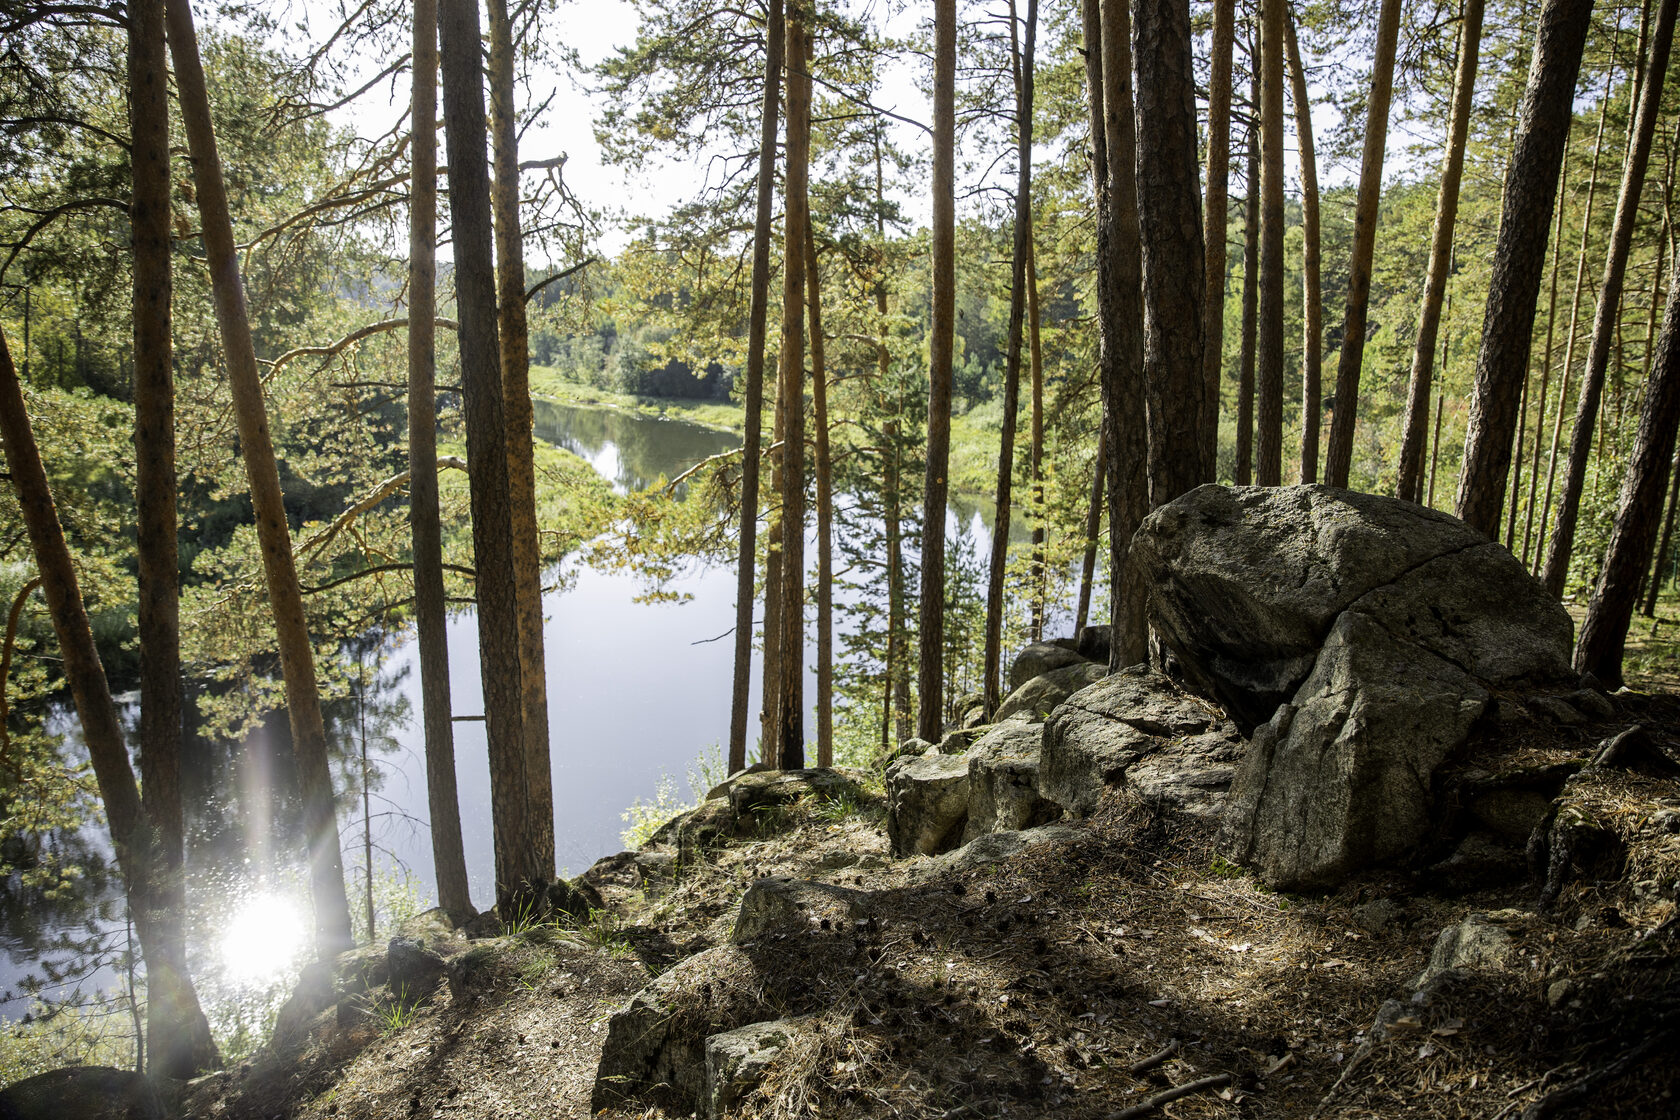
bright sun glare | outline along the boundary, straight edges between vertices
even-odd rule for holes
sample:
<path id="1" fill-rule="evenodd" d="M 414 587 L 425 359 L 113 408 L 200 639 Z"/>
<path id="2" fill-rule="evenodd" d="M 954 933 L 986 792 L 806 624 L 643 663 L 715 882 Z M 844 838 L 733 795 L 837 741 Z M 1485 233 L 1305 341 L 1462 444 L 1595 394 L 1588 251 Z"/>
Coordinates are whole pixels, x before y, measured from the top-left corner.
<path id="1" fill-rule="evenodd" d="M 249 982 L 265 980 L 278 975 L 292 965 L 305 946 L 306 932 L 303 914 L 293 900 L 283 895 L 265 892 L 246 899 L 233 916 L 221 940 L 220 951 L 228 976 L 236 981 Z"/>

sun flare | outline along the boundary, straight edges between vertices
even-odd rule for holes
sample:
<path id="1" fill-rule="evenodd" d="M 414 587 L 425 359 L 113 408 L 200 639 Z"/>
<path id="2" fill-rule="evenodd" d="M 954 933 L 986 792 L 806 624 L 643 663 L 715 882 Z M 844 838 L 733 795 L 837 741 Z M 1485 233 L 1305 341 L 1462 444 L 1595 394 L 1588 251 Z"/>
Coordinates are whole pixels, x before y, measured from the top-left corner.
<path id="1" fill-rule="evenodd" d="M 243 982 L 256 982 L 278 976 L 292 965 L 306 946 L 307 931 L 303 913 L 295 900 L 282 894 L 267 892 L 248 897 L 234 913 L 220 942 L 220 954 L 229 978 Z"/>

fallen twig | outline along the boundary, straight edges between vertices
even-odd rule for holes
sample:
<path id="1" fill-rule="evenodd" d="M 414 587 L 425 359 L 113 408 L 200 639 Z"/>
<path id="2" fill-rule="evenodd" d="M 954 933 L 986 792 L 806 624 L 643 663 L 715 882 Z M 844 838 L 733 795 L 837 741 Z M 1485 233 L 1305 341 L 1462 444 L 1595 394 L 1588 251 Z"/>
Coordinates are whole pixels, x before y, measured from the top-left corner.
<path id="1" fill-rule="evenodd" d="M 1162 1091 L 1135 1105 L 1129 1107 L 1114 1115 L 1113 1120 L 1131 1120 L 1144 1116 L 1166 1104 L 1197 1092 L 1225 1086 L 1232 1080 L 1230 1073 L 1220 1073 Z"/>
<path id="2" fill-rule="evenodd" d="M 1131 1074 L 1136 1075 L 1149 1071 L 1165 1063 L 1178 1052 L 1180 1043 L 1174 1039 L 1169 1041 L 1165 1047 L 1156 1053 L 1144 1058 L 1128 1067 Z"/>

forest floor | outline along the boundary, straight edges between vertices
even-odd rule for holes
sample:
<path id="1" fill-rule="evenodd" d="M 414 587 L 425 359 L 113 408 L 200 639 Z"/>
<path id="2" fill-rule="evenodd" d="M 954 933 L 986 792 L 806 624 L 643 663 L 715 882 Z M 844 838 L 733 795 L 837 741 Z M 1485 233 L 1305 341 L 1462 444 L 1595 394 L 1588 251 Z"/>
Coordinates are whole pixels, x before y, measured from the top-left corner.
<path id="1" fill-rule="evenodd" d="M 1061 1117 L 1374 1117 L 1659 1116 L 1680 1114 L 1680 944 L 1680 782 L 1628 773 L 1599 781 L 1576 805 L 1620 846 L 1615 858 L 1586 864 L 1548 909 L 1537 880 L 1519 874 L 1469 893 L 1442 894 L 1427 877 L 1395 870 L 1355 876 L 1326 897 L 1275 894 L 1217 856 L 1211 826 L 1115 796 L 1074 835 L 987 865 L 946 857 L 891 858 L 879 789 L 792 803 L 684 865 L 655 843 L 636 874 L 603 880 L 608 909 L 580 928 L 540 924 L 456 947 L 470 963 L 413 1008 L 375 992 L 320 1017 L 302 1040 L 270 1047 L 236 1069 L 193 1084 L 183 1103 L 189 1117 L 589 1117 L 591 1091 L 610 1016 L 655 977 L 668 972 L 719 1005 L 745 963 L 762 1020 L 796 1015 L 797 1033 L 730 1116 Z M 870 919 L 760 936 L 729 949 L 741 897 L 752 882 L 784 875 L 867 892 Z M 1672 755 L 1680 744 L 1680 698 L 1624 695 L 1615 719 L 1552 730 L 1546 747 L 1584 763 L 1606 737 L 1637 721 Z M 1459 970 L 1413 994 L 1445 929 L 1481 930 Z M 692 1103 L 663 1108 L 655 1097 L 604 1112 L 619 1118 L 687 1116 Z M 1128 1113 L 1162 1091 L 1228 1075 L 1165 1106 Z"/>

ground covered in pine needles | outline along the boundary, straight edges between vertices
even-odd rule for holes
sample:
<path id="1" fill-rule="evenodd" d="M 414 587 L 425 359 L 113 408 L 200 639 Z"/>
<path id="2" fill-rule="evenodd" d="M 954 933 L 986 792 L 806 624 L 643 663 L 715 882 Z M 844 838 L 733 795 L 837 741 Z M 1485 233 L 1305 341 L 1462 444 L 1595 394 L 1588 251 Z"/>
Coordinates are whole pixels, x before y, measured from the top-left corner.
<path id="1" fill-rule="evenodd" d="M 865 781 L 761 813 L 744 834 L 678 844 L 676 832 L 596 876 L 606 907 L 586 921 L 547 921 L 441 947 L 450 972 L 430 993 L 402 1000 L 373 987 L 332 1007 L 240 1068 L 196 1082 L 182 1101 L 190 1117 L 586 1117 L 611 1015 L 660 974 L 675 993 L 670 1027 L 703 1034 L 776 1018 L 791 1023 L 785 1044 L 728 1111 L 743 1117 L 1310 1117 L 1652 1117 L 1680 1113 L 1680 785 L 1661 763 L 1680 754 L 1680 701 L 1627 696 L 1614 719 L 1554 730 L 1532 749 L 1584 766 L 1617 731 L 1640 722 L 1658 749 L 1638 765 L 1583 772 L 1568 785 L 1551 833 L 1569 840 L 1535 852 L 1534 870 L 1466 894 L 1441 894 L 1424 875 L 1397 871 L 1359 876 L 1324 898 L 1274 894 L 1220 858 L 1209 826 L 1115 795 L 1091 818 L 995 863 L 960 856 L 893 860 L 884 833 L 885 799 Z M 861 891 L 845 918 L 818 915 L 732 942 L 741 897 L 753 882 L 778 875 Z M 631 1087 L 607 1116 L 686 1117 L 696 1105 L 657 1087 Z"/>

